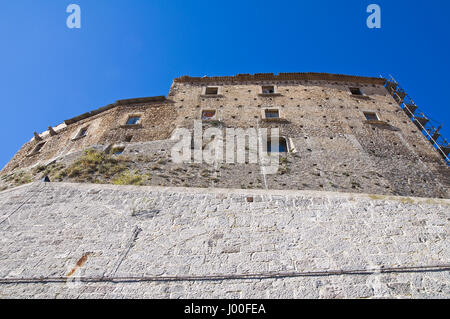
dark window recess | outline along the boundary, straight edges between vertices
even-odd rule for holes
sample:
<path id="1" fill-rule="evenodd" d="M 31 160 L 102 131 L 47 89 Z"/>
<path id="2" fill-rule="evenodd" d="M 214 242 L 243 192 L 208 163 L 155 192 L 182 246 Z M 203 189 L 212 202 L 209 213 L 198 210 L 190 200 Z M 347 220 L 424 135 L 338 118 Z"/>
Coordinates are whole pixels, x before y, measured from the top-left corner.
<path id="1" fill-rule="evenodd" d="M 84 129 L 81 129 L 77 137 L 83 137 L 87 135 L 87 133 L 88 129 L 86 128 L 82 128 Z"/>
<path id="2" fill-rule="evenodd" d="M 351 92 L 353 95 L 357 95 L 362 96 L 363 94 L 360 88 L 349 88 Z"/>
<path id="3" fill-rule="evenodd" d="M 129 117 L 129 118 L 126 123 L 126 125 L 134 125 L 139 124 L 140 120 L 140 117 L 136 116 L 132 116 L 134 117 Z"/>
<path id="4" fill-rule="evenodd" d="M 278 140 L 278 145 L 276 145 L 276 139 L 275 141 L 272 139 L 267 142 L 267 152 L 270 153 L 283 153 L 287 152 L 287 144 L 286 139 L 280 137 Z"/>
<path id="5" fill-rule="evenodd" d="M 371 121 L 375 121 L 379 120 L 377 115 L 375 114 L 377 113 L 371 112 L 364 112 L 364 113 L 366 120 Z"/>
<path id="6" fill-rule="evenodd" d="M 114 148 L 112 151 L 114 155 L 120 155 L 124 152 L 125 148 L 123 147 L 116 147 L 118 148 Z"/>
<path id="7" fill-rule="evenodd" d="M 262 93 L 265 94 L 271 94 L 275 93 L 275 91 L 274 86 L 262 86 Z"/>
<path id="8" fill-rule="evenodd" d="M 43 143 L 39 143 L 38 146 L 37 144 L 32 153 L 34 154 L 35 153 L 41 152 L 40 151 L 45 144 L 45 142 L 41 142 Z"/>
<path id="9" fill-rule="evenodd" d="M 279 118 L 279 111 L 277 110 L 265 110 L 265 117 L 268 118 Z"/>
<path id="10" fill-rule="evenodd" d="M 207 87 L 205 91 L 205 94 L 208 95 L 217 95 L 218 93 L 218 88 L 216 87 Z"/>
<path id="11" fill-rule="evenodd" d="M 213 119 L 215 117 L 216 113 L 215 111 L 202 111 L 202 120 L 206 120 Z"/>

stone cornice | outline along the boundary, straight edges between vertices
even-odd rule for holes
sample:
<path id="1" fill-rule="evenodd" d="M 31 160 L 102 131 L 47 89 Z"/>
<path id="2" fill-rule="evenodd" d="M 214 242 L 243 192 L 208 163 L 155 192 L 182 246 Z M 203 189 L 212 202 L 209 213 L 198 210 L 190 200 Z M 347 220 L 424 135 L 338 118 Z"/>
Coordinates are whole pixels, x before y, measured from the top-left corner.
<path id="1" fill-rule="evenodd" d="M 115 104 L 120 105 L 136 104 L 151 103 L 165 102 L 166 101 L 166 97 L 164 96 L 154 96 L 156 97 L 151 97 L 137 98 L 129 99 L 117 100 Z"/>
<path id="2" fill-rule="evenodd" d="M 387 79 L 381 78 L 367 77 L 346 75 L 323 73 L 279 73 L 277 76 L 272 73 L 259 73 L 254 75 L 248 74 L 239 74 L 235 76 L 196 77 L 184 76 L 174 79 L 174 82 L 185 83 L 198 83 L 221 82 L 240 82 L 275 81 L 310 81 L 314 80 L 319 81 L 325 81 L 352 82 L 368 84 L 373 84 L 384 85 Z"/>
<path id="3" fill-rule="evenodd" d="M 154 97 L 150 97 L 138 98 L 118 100 L 114 103 L 83 114 L 70 119 L 64 121 L 65 125 L 69 125 L 91 117 L 111 109 L 119 106 L 123 106 L 135 104 L 144 104 L 159 103 L 163 103 L 168 101 L 165 96 L 158 96 Z"/>

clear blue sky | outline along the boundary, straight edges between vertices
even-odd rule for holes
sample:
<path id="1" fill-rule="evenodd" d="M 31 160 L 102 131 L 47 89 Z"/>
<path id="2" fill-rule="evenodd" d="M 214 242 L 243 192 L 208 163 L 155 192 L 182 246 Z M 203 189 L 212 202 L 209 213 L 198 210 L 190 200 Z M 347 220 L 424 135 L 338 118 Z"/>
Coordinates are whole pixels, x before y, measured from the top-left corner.
<path id="1" fill-rule="evenodd" d="M 17 150 L 32 137 L 33 131 L 42 132 L 66 119 L 111 103 L 118 99 L 159 95 L 167 95 L 172 79 L 179 76 L 232 75 L 239 73 L 286 72 L 322 72 L 369 76 L 393 75 L 429 116 L 447 124 L 444 133 L 450 139 L 449 87 L 450 58 L 450 1 L 444 0 L 415 1 L 355 0 L 340 1 L 332 0 L 287 1 L 241 0 L 237 1 L 169 0 L 10 0 L 3 1 L 0 10 L 0 65 L 1 69 L 0 86 L 2 112 L 0 130 L 2 141 L 0 167 L 4 166 Z M 77 30 L 66 28 L 66 7 L 72 3 L 80 5 L 82 12 L 82 28 Z M 372 3 L 380 4 L 382 11 L 382 29 L 368 29 L 366 7 Z"/>

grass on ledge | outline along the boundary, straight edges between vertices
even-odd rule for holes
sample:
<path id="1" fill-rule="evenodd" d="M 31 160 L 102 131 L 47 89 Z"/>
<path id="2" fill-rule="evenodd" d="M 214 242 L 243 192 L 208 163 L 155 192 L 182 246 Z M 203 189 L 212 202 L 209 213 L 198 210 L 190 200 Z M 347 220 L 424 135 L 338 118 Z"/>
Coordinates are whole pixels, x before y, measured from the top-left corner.
<path id="1" fill-rule="evenodd" d="M 120 175 L 112 180 L 113 185 L 133 185 L 140 186 L 145 185 L 145 181 L 147 176 L 143 175 L 140 175 L 138 172 L 134 171 L 125 171 Z"/>

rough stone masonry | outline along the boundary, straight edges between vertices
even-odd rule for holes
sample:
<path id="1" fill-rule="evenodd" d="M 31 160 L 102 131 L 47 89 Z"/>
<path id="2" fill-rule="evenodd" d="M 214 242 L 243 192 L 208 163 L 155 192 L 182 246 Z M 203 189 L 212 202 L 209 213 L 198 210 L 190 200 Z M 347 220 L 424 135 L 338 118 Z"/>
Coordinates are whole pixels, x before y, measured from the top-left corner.
<path id="1" fill-rule="evenodd" d="M 185 76 L 174 80 L 167 96 L 123 100 L 75 117 L 42 133 L 34 133 L 0 173 L 0 190 L 9 187 L 0 193 L 0 298 L 450 298 L 450 246 L 448 242 L 450 225 L 449 169 L 441 156 L 424 137 L 385 88 L 385 79 L 314 73 L 281 73 L 194 78 Z M 279 128 L 283 147 L 278 174 L 263 176 L 258 164 L 175 165 L 170 156 L 174 129 L 181 128 L 193 129 L 194 120 L 202 120 L 205 127 L 228 128 Z M 118 179 L 150 186 L 122 186 L 88 183 L 109 183 Z M 35 182 L 52 170 L 51 183 Z M 136 172 L 128 179 L 120 179 L 123 170 Z M 87 157 L 83 157 L 87 149 L 96 150 Z"/>
<path id="2" fill-rule="evenodd" d="M 181 77 L 174 80 L 167 96 L 123 100 L 67 120 L 43 133 L 37 134 L 21 148 L 0 173 L 0 191 L 4 180 L 18 180 L 22 183 L 43 178 L 39 173 L 21 180 L 20 176 L 34 168 L 45 170 L 51 164 L 68 165 L 87 149 L 94 147 L 103 151 L 120 150 L 120 157 L 127 157 L 135 170 L 142 176 L 152 173 L 146 185 L 263 189 L 312 190 L 439 198 L 449 198 L 450 176 L 448 167 L 441 156 L 402 110 L 385 87 L 386 79 L 331 74 L 303 73 L 281 73 L 277 75 L 271 74 L 240 75 L 229 77 Z M 205 164 L 199 169 L 182 174 L 171 162 L 170 149 L 174 142 L 170 138 L 176 128 L 192 129 L 195 120 L 202 120 L 205 127 L 228 128 L 278 128 L 286 147 L 282 155 L 285 161 L 277 174 L 261 177 L 259 165 L 245 164 L 210 166 Z M 71 177 L 55 174 L 55 181 L 74 182 Z M 210 184 L 213 177 L 201 175 L 214 175 L 214 184 Z"/>
<path id="3" fill-rule="evenodd" d="M 0 193 L 0 298 L 328 298 L 450 298 L 450 248 L 448 244 L 450 217 L 450 200 L 307 191 L 206 189 L 122 186 L 63 183 L 41 183 L 37 182 Z"/>

